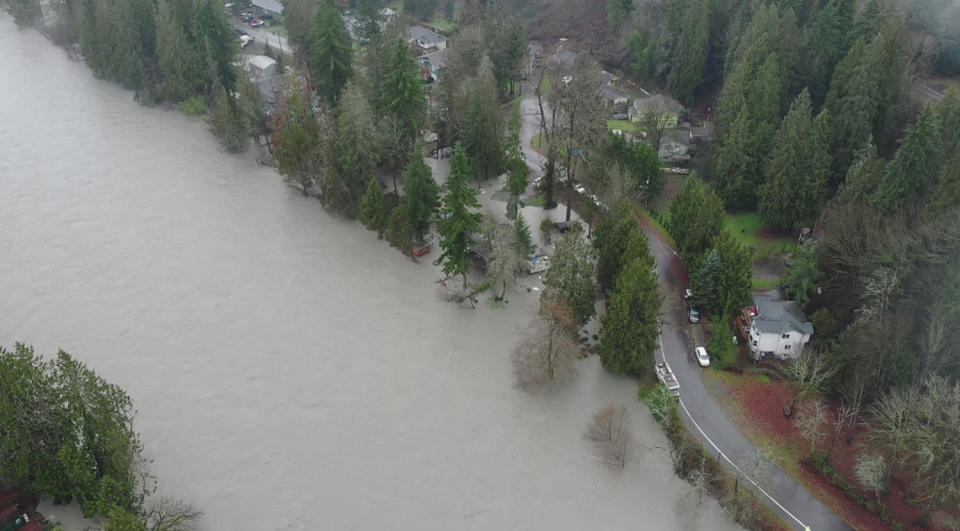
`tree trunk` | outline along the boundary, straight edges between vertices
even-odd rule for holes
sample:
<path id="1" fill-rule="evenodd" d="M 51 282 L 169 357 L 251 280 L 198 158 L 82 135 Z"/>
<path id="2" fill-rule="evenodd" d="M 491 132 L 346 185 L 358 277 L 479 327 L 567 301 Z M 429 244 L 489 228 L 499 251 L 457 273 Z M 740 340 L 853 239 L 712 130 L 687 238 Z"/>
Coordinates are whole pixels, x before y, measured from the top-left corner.
<path id="1" fill-rule="evenodd" d="M 571 111 L 569 121 L 569 141 L 567 157 L 567 165 L 566 194 L 567 205 L 566 208 L 565 221 L 569 222 L 571 217 L 571 209 L 573 182 L 572 160 L 573 142 L 574 112 Z"/>

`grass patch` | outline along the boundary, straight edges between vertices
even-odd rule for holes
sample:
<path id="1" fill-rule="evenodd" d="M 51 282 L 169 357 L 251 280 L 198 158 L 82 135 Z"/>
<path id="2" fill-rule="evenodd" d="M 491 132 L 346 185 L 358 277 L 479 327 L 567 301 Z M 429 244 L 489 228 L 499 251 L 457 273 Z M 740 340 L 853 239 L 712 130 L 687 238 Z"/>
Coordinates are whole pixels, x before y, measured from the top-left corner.
<path id="1" fill-rule="evenodd" d="M 552 86 L 552 81 L 548 75 L 544 74 L 541 77 L 538 88 L 539 92 L 544 95 L 549 94 Z"/>
<path id="2" fill-rule="evenodd" d="M 531 139 L 531 147 L 538 153 L 544 156 L 547 156 L 547 146 L 543 139 L 543 134 L 538 134 Z"/>
<path id="3" fill-rule="evenodd" d="M 606 122 L 608 130 L 618 129 L 625 132 L 634 132 L 641 131 L 639 127 L 636 123 L 624 120 L 607 120 Z"/>
<path id="4" fill-rule="evenodd" d="M 677 247 L 676 243 L 672 237 L 661 223 L 646 209 L 640 208 L 640 216 L 654 228 L 654 229 L 661 237 L 665 241 L 673 248 L 676 249 Z M 663 217 L 661 215 L 661 219 L 668 219 Z"/>
<path id="5" fill-rule="evenodd" d="M 206 112 L 206 105 L 203 96 L 193 96 L 180 103 L 179 107 L 182 112 L 190 116 L 203 116 Z"/>
<path id="6" fill-rule="evenodd" d="M 543 207 L 545 203 L 545 198 L 541 195 L 537 195 L 527 200 L 524 201 L 525 206 L 539 207 Z"/>
<path id="7" fill-rule="evenodd" d="M 501 310 L 505 308 L 505 304 L 502 300 L 498 300 L 492 295 L 486 299 L 487 306 L 492 309 Z"/>
<path id="8" fill-rule="evenodd" d="M 456 24 L 453 22 L 441 16 L 438 16 L 429 22 L 429 25 L 433 26 L 438 32 L 448 35 L 452 34 L 456 28 Z"/>
<path id="9" fill-rule="evenodd" d="M 282 24 L 272 25 L 264 27 L 271 33 L 279 36 L 284 38 L 284 39 L 288 38 L 288 32 L 286 27 Z M 289 49 L 284 51 L 290 51 Z"/>
<path id="10" fill-rule="evenodd" d="M 761 279 L 754 277 L 752 279 L 752 288 L 755 290 L 769 290 L 777 288 L 779 283 L 779 279 Z"/>
<path id="11" fill-rule="evenodd" d="M 724 225 L 734 238 L 744 245 L 754 250 L 755 258 L 764 258 L 786 252 L 793 252 L 796 248 L 796 243 L 792 237 L 771 235 L 767 233 L 759 218 L 759 214 L 754 212 L 738 214 L 727 214 Z"/>

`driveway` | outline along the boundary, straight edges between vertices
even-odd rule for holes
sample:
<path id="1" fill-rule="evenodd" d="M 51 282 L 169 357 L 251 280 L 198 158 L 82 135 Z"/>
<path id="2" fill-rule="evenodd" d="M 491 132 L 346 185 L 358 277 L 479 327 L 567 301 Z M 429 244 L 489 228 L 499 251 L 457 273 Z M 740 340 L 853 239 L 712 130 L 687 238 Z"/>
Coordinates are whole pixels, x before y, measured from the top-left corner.
<path id="1" fill-rule="evenodd" d="M 756 468 L 756 450 L 753 444 L 740 433 L 706 389 L 702 377 L 702 370 L 692 356 L 692 342 L 689 338 L 689 330 L 681 294 L 687 283 L 687 274 L 679 258 L 651 227 L 643 224 L 650 243 L 651 251 L 657 263 L 657 271 L 664 300 L 661 337 L 661 347 L 656 354 L 657 360 L 666 359 L 681 386 L 680 398 L 681 412 L 687 426 L 717 458 L 736 474 L 737 468 L 751 478 L 747 480 L 760 488 L 760 498 L 786 521 L 798 529 L 829 530 L 846 530 L 852 528 L 769 461 Z"/>

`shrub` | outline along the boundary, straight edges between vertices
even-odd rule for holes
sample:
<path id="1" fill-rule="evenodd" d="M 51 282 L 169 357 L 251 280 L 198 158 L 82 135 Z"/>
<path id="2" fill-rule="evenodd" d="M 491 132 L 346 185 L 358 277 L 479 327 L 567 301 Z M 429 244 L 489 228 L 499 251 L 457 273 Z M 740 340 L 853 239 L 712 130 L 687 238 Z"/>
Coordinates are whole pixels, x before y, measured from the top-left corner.
<path id="1" fill-rule="evenodd" d="M 190 116 L 203 116 L 207 111 L 204 99 L 200 96 L 193 96 L 181 102 L 179 107 L 181 111 Z"/>

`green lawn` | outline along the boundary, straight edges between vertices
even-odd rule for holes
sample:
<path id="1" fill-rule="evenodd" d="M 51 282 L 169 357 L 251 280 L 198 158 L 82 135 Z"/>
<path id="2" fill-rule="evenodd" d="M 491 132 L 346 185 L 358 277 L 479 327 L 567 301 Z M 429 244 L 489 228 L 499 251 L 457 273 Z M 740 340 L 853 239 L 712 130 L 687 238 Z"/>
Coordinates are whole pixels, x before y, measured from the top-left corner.
<path id="1" fill-rule="evenodd" d="M 531 147 L 538 153 L 544 156 L 547 156 L 546 150 L 546 146 L 542 145 L 542 135 L 538 134 L 531 139 Z"/>
<path id="2" fill-rule="evenodd" d="M 548 94 L 551 89 L 551 81 L 549 75 L 543 74 L 538 87 L 541 94 Z"/>
<path id="3" fill-rule="evenodd" d="M 441 16 L 438 16 L 428 23 L 441 33 L 448 35 L 452 34 L 455 31 L 456 27 L 455 23 Z"/>
<path id="4" fill-rule="evenodd" d="M 795 250 L 796 246 L 794 239 L 788 236 L 763 236 L 762 233 L 764 228 L 757 213 L 745 213 L 741 214 L 727 214 L 725 221 L 725 227 L 731 234 L 735 238 L 744 245 L 754 250 L 755 258 L 762 258 L 785 252 L 791 252 Z"/>
<path id="5" fill-rule="evenodd" d="M 778 287 L 779 280 L 775 279 L 761 279 L 754 277 L 752 279 L 752 288 L 755 290 L 770 290 Z"/>
<path id="6" fill-rule="evenodd" d="M 282 37 L 285 39 L 288 38 L 288 32 L 286 28 L 283 24 L 278 24 L 274 25 L 270 25 L 263 27 L 269 32 Z M 278 44 L 274 42 L 270 44 L 275 47 Z"/>
<path id="7" fill-rule="evenodd" d="M 640 130 L 637 124 L 633 122 L 622 120 L 608 120 L 606 122 L 608 130 L 618 129 L 625 132 L 636 132 Z"/>

